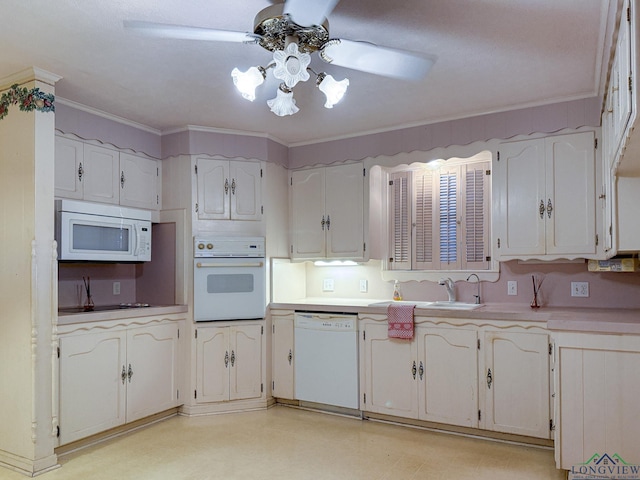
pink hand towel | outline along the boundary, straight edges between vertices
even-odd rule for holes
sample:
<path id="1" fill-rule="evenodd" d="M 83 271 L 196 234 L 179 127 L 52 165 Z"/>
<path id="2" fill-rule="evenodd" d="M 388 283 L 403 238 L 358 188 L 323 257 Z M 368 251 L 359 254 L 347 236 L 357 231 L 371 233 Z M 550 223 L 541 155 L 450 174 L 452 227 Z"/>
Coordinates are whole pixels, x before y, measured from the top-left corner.
<path id="1" fill-rule="evenodd" d="M 414 334 L 414 311 L 415 305 L 405 304 L 390 304 L 387 311 L 388 317 L 388 338 L 412 339 Z"/>

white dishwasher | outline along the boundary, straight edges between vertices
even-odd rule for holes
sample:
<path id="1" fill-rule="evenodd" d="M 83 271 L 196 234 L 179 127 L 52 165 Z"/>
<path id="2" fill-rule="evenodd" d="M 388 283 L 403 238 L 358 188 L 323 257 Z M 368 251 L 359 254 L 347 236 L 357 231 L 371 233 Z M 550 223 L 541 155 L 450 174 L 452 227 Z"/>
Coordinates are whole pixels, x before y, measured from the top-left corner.
<path id="1" fill-rule="evenodd" d="M 295 398 L 299 400 L 354 409 L 359 409 L 358 350 L 357 315 L 351 314 L 317 313 L 295 312 L 294 342 L 295 348 L 294 381 Z"/>

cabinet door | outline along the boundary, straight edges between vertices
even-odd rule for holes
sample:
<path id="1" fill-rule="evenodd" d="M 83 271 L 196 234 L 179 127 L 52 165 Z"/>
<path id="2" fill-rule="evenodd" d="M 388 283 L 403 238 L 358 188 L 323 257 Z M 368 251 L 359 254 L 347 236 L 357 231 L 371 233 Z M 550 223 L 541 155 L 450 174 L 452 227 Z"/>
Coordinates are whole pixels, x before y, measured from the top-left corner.
<path id="1" fill-rule="evenodd" d="M 129 331 L 127 337 L 127 369 L 128 373 L 127 388 L 127 423 L 173 407 L 177 406 L 178 374 L 178 324 L 172 323 L 141 328 Z"/>
<path id="2" fill-rule="evenodd" d="M 60 197 L 74 199 L 82 199 L 83 195 L 82 182 L 84 165 L 83 164 L 83 150 L 84 146 L 82 142 L 62 137 L 56 136 L 55 141 L 55 196 Z"/>
<path id="3" fill-rule="evenodd" d="M 260 163 L 254 162 L 242 162 L 230 161 L 230 180 L 231 187 L 230 204 L 230 218 L 233 220 L 260 220 L 262 215 L 261 212 L 262 203 L 261 180 L 261 167 Z"/>
<path id="4" fill-rule="evenodd" d="M 547 209 L 544 215 L 546 223 L 546 254 L 592 255 L 596 253 L 596 209 L 594 132 L 576 134 L 555 136 L 546 138 L 546 196 L 544 200 Z"/>
<path id="5" fill-rule="evenodd" d="M 382 324 L 369 324 L 365 326 L 364 356 L 365 394 L 364 410 L 372 412 L 393 415 L 410 418 L 418 418 L 417 355 L 416 341 L 388 338 L 388 328 L 386 323 Z"/>
<path id="6" fill-rule="evenodd" d="M 625 20 L 623 16 L 620 23 L 614 59 L 611 67 L 610 84 L 609 94 L 611 95 L 612 132 L 613 142 L 612 149 L 613 155 L 612 160 L 615 160 L 617 154 L 631 115 L 633 106 L 631 78 L 632 78 L 631 57 L 631 26 L 630 22 Z M 630 7 L 630 2 L 626 0 L 621 11 L 624 12 Z"/>
<path id="7" fill-rule="evenodd" d="M 121 153 L 120 156 L 121 187 L 120 194 L 120 204 L 122 205 L 147 209 L 159 209 L 158 185 L 159 167 L 157 160 Z"/>
<path id="8" fill-rule="evenodd" d="M 294 366 L 293 361 L 295 357 L 294 346 L 294 322 L 293 313 L 288 316 L 272 316 L 272 323 L 273 332 L 272 341 L 272 395 L 277 398 L 294 399 Z"/>
<path id="9" fill-rule="evenodd" d="M 325 210 L 327 222 L 326 231 L 326 257 L 331 258 L 360 258 L 364 256 L 364 182 L 363 167 L 360 163 L 350 165 L 327 167 L 325 173 L 326 177 L 325 190 Z"/>
<path id="10" fill-rule="evenodd" d="M 545 144 L 543 139 L 526 141 L 503 143 L 499 150 L 499 159 L 495 164 L 494 186 L 499 215 L 497 219 L 498 227 L 497 251 L 499 255 L 513 256 L 540 255 L 545 253 L 545 211 L 546 207 L 545 190 L 545 172 L 544 168 Z"/>
<path id="11" fill-rule="evenodd" d="M 262 373 L 262 325 L 244 325 L 246 326 L 230 327 L 230 344 L 229 399 L 234 400 L 256 398 L 260 398 L 263 392 Z"/>
<path id="12" fill-rule="evenodd" d="M 298 259 L 311 258 L 321 258 L 326 256 L 325 241 L 326 224 L 325 207 L 325 172 L 324 168 L 291 172 L 291 185 L 290 208 L 292 213 L 291 222 L 291 256 Z"/>
<path id="13" fill-rule="evenodd" d="M 229 178 L 229 161 L 203 158 L 196 159 L 197 171 L 197 183 L 198 219 L 230 219 L 230 204 L 231 186 Z"/>
<path id="14" fill-rule="evenodd" d="M 617 454 L 629 464 L 640 464 L 640 401 L 640 352 L 574 348 L 559 348 L 560 372 L 559 392 L 560 418 L 560 435 L 558 436 L 560 456 L 558 468 L 569 469 L 574 465 L 582 464 L 587 461 L 596 453 Z"/>
<path id="15" fill-rule="evenodd" d="M 85 200 L 97 202 L 119 204 L 120 177 L 119 162 L 119 152 L 107 148 L 94 145 L 84 144 L 84 162 L 83 191 Z"/>
<path id="16" fill-rule="evenodd" d="M 126 333 L 122 331 L 115 331 L 60 337 L 60 445 L 66 444 L 125 423 L 126 391 Z"/>
<path id="17" fill-rule="evenodd" d="M 485 353 L 485 370 L 480 379 L 480 385 L 485 394 L 484 424 L 486 429 L 496 431 L 542 438 L 551 438 L 550 421 L 550 411 L 549 340 L 547 334 L 509 332 L 486 332 L 484 337 Z"/>
<path id="18" fill-rule="evenodd" d="M 474 330 L 421 327 L 416 329 L 418 345 L 418 360 L 420 419 L 454 425 L 478 427 L 478 393 L 477 332 Z"/>
<path id="19" fill-rule="evenodd" d="M 196 403 L 202 403 L 228 401 L 229 397 L 229 370 L 230 366 L 229 333 L 229 327 L 199 327 L 197 331 L 196 350 L 196 386 L 197 392 Z"/>

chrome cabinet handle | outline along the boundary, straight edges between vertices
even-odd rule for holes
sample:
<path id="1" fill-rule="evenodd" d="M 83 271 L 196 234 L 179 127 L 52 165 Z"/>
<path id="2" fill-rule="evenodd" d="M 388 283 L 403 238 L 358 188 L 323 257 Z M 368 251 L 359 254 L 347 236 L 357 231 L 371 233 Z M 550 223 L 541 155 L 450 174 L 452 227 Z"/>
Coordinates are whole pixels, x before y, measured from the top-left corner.
<path id="1" fill-rule="evenodd" d="M 324 232 L 326 221 L 325 223 L 325 218 L 323 214 L 321 222 L 321 227 Z"/>
<path id="2" fill-rule="evenodd" d="M 124 385 L 127 377 L 127 373 L 125 367 L 125 365 L 123 365 L 121 375 L 122 384 Z"/>
<path id="3" fill-rule="evenodd" d="M 289 365 L 293 364 L 292 363 L 292 351 L 290 348 L 289 352 L 288 357 L 287 356 Z"/>
<path id="4" fill-rule="evenodd" d="M 539 214 L 541 219 L 545 218 L 544 217 L 544 214 L 545 210 L 544 201 L 541 199 L 539 207 Z"/>
<path id="5" fill-rule="evenodd" d="M 413 361 L 412 369 L 411 370 L 413 378 L 414 379 L 416 379 L 417 368 L 416 363 L 417 362 Z"/>
<path id="6" fill-rule="evenodd" d="M 235 195 L 236 185 L 235 179 L 232 179 L 231 188 L 232 194 Z"/>
<path id="7" fill-rule="evenodd" d="M 133 372 L 131 364 L 130 363 L 128 367 L 128 371 L 127 375 L 129 383 L 131 383 L 131 379 L 133 375 Z"/>
<path id="8" fill-rule="evenodd" d="M 234 351 L 232 349 L 231 356 L 231 366 L 233 367 L 235 363 L 235 359 L 236 359 Z"/>
<path id="9" fill-rule="evenodd" d="M 229 355 L 227 350 L 225 353 L 224 361 L 225 365 L 225 368 L 227 368 L 229 363 Z"/>
<path id="10" fill-rule="evenodd" d="M 83 168 L 82 162 L 80 162 L 78 169 L 78 177 L 79 181 L 82 181 L 83 173 L 84 173 Z"/>
<path id="11" fill-rule="evenodd" d="M 122 170 L 120 180 L 121 188 L 124 188 L 125 180 L 124 172 Z"/>
<path id="12" fill-rule="evenodd" d="M 418 373 L 419 373 L 419 376 L 420 380 L 423 380 L 424 370 L 424 366 L 422 361 L 420 361 Z"/>
<path id="13" fill-rule="evenodd" d="M 327 231 L 330 230 L 330 217 L 331 216 L 327 215 L 327 222 L 326 220 Z"/>
<path id="14" fill-rule="evenodd" d="M 553 209 L 552 203 L 550 199 L 550 198 L 548 199 L 547 210 L 548 218 L 551 218 L 551 216 Z"/>
<path id="15" fill-rule="evenodd" d="M 225 195 L 227 195 L 229 190 L 229 184 L 228 179 L 225 179 L 224 189 L 225 193 Z"/>
<path id="16" fill-rule="evenodd" d="M 487 383 L 488 389 L 490 389 L 493 381 L 492 373 L 490 368 L 489 367 L 487 374 Z"/>

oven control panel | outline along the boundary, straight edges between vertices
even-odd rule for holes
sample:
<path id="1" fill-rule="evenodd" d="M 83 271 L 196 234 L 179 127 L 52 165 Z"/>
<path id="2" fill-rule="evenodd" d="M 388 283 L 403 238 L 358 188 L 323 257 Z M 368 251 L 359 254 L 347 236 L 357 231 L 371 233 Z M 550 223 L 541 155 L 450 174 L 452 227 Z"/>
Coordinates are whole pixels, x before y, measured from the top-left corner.
<path id="1" fill-rule="evenodd" d="M 194 257 L 248 257 L 261 258 L 265 256 L 265 241 L 264 237 L 194 237 Z"/>

